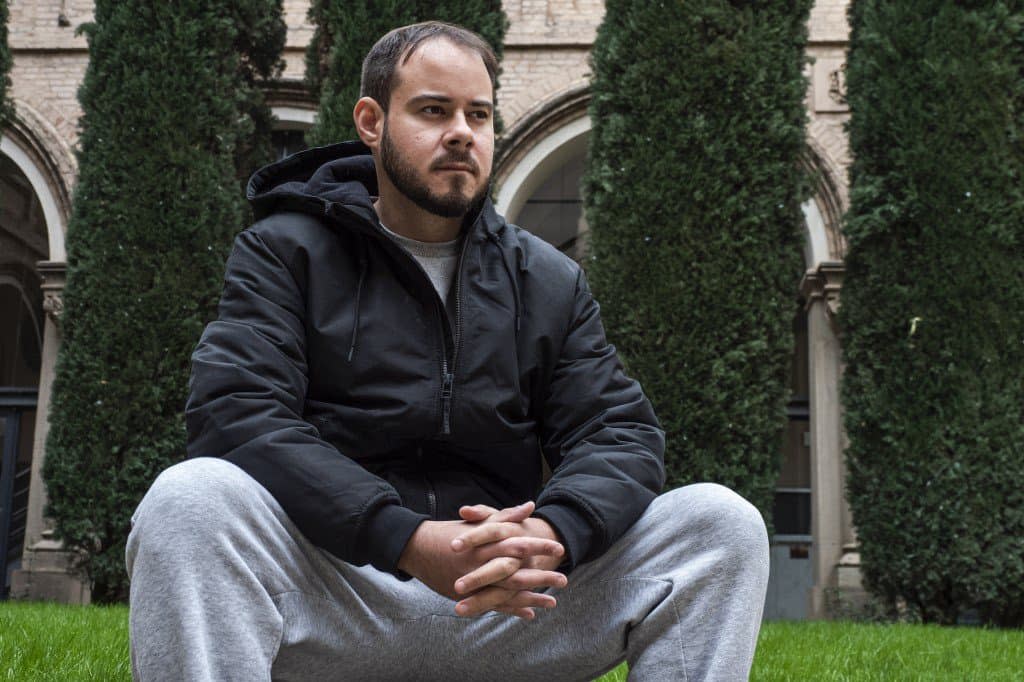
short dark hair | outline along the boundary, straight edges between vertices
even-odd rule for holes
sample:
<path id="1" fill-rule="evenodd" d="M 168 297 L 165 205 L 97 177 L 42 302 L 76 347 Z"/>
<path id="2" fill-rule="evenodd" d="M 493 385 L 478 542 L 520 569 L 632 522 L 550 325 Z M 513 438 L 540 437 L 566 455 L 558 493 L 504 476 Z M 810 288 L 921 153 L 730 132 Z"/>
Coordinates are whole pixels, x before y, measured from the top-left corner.
<path id="1" fill-rule="evenodd" d="M 377 41 L 367 54 L 362 65 L 360 96 L 374 98 L 387 113 L 391 95 L 397 84 L 395 76 L 398 63 L 404 64 L 424 42 L 437 38 L 443 38 L 477 53 L 481 57 L 490 77 L 493 93 L 497 84 L 498 60 L 492 48 L 479 34 L 458 25 L 437 21 L 427 21 L 393 29 Z"/>

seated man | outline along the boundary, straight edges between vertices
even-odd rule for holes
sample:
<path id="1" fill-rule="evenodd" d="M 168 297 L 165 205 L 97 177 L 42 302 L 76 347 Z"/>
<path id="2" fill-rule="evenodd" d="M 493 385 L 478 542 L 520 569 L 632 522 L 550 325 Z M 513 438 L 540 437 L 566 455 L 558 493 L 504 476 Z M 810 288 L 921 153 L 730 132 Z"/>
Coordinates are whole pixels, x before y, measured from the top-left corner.
<path id="1" fill-rule="evenodd" d="M 588 680 L 626 661 L 637 680 L 743 679 L 749 672 L 761 618 L 768 571 L 767 532 L 757 509 L 719 484 L 693 484 L 659 496 L 664 480 L 664 434 L 639 384 L 627 376 L 605 334 L 584 274 L 574 261 L 498 215 L 487 197 L 494 145 L 495 55 L 478 35 L 458 27 L 429 21 L 389 32 L 367 54 L 354 119 L 361 140 L 310 149 L 256 172 L 247 189 L 258 221 L 238 235 L 230 255 L 217 320 L 207 326 L 195 351 L 186 413 L 190 458 L 160 474 L 134 515 L 125 558 L 131 579 L 130 635 L 134 676 L 140 680 Z M 544 484 L 541 456 L 552 472 Z"/>

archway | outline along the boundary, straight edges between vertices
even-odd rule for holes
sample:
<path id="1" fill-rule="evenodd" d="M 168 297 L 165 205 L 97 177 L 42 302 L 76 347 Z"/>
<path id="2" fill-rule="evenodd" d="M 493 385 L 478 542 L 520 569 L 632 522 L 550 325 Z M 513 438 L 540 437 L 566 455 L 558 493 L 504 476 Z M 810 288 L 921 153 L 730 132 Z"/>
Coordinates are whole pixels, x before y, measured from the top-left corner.
<path id="1" fill-rule="evenodd" d="M 0 138 L 0 157 L 3 161 L 2 184 L 12 198 L 4 198 L 3 220 L 8 234 L 18 233 L 19 253 L 8 273 L 8 291 L 15 288 L 36 332 L 41 328 L 41 347 L 32 387 L 14 386 L 16 393 L 8 392 L 8 407 L 19 408 L 23 415 L 18 425 L 16 463 L 7 469 L 15 475 L 9 507 L 5 585 L 13 597 L 78 602 L 88 601 L 88 588 L 68 571 L 69 556 L 52 534 L 52 524 L 45 518 L 46 492 L 41 475 L 47 431 L 50 394 L 60 342 L 59 325 L 66 258 L 65 245 L 66 222 L 70 207 L 70 190 L 66 183 L 77 168 L 70 146 L 61 139 L 48 120 L 23 101 L 14 100 L 16 113 Z M 0 314 L 0 328 L 14 324 L 13 306 L 8 304 Z M 26 453 L 29 460 L 27 502 L 24 488 Z M 34 410 L 32 420 L 24 415 Z"/>
<path id="2" fill-rule="evenodd" d="M 33 441 L 37 418 L 45 329 L 42 283 L 36 264 L 48 260 L 50 250 L 44 211 L 30 179 L 10 157 L 0 154 L 0 306 L 0 579 L 0 599 L 9 595 L 12 573 L 20 567 L 25 542 L 33 464 Z"/>
<path id="3" fill-rule="evenodd" d="M 509 220 L 534 233 L 578 260 L 582 257 L 588 230 L 582 207 L 580 184 L 584 168 L 590 129 L 590 119 L 585 114 L 585 99 L 576 103 L 576 117 L 559 116 L 547 125 L 535 121 L 528 138 L 506 142 L 496 174 L 500 181 L 495 203 L 497 210 Z M 542 121 L 546 112 L 542 111 L 536 114 Z"/>
<path id="4" fill-rule="evenodd" d="M 816 151 L 814 140 L 810 138 L 801 163 L 814 179 L 814 197 L 802 204 L 805 272 L 800 284 L 793 325 L 796 344 L 791 374 L 790 398 L 787 405 L 788 420 L 783 445 L 783 462 L 776 488 L 774 511 L 776 534 L 771 541 L 772 567 L 764 617 L 775 619 L 821 618 L 827 615 L 826 595 L 840 587 L 840 568 L 855 542 L 844 491 L 842 414 L 838 393 L 841 370 L 840 336 L 835 320 L 844 267 L 842 261 L 845 246 L 840 227 L 843 206 L 834 171 Z"/>

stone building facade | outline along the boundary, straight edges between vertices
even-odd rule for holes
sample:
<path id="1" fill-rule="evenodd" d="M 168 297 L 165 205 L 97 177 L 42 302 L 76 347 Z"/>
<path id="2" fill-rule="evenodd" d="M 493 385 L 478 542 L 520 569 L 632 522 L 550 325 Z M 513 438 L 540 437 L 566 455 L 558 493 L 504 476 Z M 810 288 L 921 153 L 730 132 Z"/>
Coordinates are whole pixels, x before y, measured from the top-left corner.
<path id="1" fill-rule="evenodd" d="M 60 335 L 61 294 L 66 260 L 64 242 L 77 170 L 75 155 L 81 111 L 76 95 L 87 65 L 87 43 L 74 29 L 93 18 L 91 0 L 10 0 L 9 42 L 14 58 L 11 93 L 17 117 L 0 135 L 0 427 L 5 457 L 0 487 L 0 504 L 9 499 L 0 522 L 8 557 L 1 587 L 15 598 L 44 598 L 72 602 L 88 602 L 88 588 L 67 573 L 68 560 L 43 513 L 46 495 L 40 473 L 48 424 L 47 409 Z M 830 594 L 859 591 L 858 554 L 843 489 L 839 338 L 834 319 L 842 282 L 845 245 L 839 219 L 847 205 L 848 144 L 842 125 L 849 115 L 844 100 L 843 66 L 849 31 L 846 18 L 847 0 L 818 0 L 810 15 L 808 52 L 814 58 L 806 100 L 809 119 L 804 163 L 817 172 L 815 196 L 804 205 L 806 271 L 801 281 L 793 283 L 802 300 L 793 322 L 797 341 L 783 471 L 778 487 L 772 573 L 766 617 L 799 618 L 826 616 Z M 578 257 L 587 233 L 578 186 L 588 138 L 589 53 L 605 8 L 601 0 L 504 0 L 509 21 L 498 102 L 506 128 L 496 152 L 495 175 L 497 204 L 507 217 Z M 288 30 L 285 74 L 268 95 L 278 121 L 278 147 L 282 154 L 302 146 L 302 132 L 314 122 L 315 105 L 303 86 L 304 50 L 314 31 L 305 19 L 309 0 L 284 0 Z"/>

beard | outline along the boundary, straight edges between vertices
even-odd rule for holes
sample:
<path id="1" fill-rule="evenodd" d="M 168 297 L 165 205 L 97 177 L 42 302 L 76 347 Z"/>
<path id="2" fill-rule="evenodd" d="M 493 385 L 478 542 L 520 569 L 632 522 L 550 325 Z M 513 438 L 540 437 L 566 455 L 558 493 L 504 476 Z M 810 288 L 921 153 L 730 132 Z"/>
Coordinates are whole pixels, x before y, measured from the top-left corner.
<path id="1" fill-rule="evenodd" d="M 396 189 L 422 209 L 432 214 L 447 218 L 462 217 L 482 204 L 487 194 L 488 184 L 484 181 L 475 194 L 467 195 L 464 190 L 468 180 L 459 172 L 452 177 L 450 190 L 443 194 L 432 192 L 428 186 L 417 174 L 413 166 L 404 159 L 391 140 L 385 119 L 382 135 L 380 154 L 382 169 Z M 468 153 L 450 152 L 444 157 L 431 163 L 431 168 L 451 163 L 462 163 L 470 165 L 478 173 L 478 166 Z"/>

